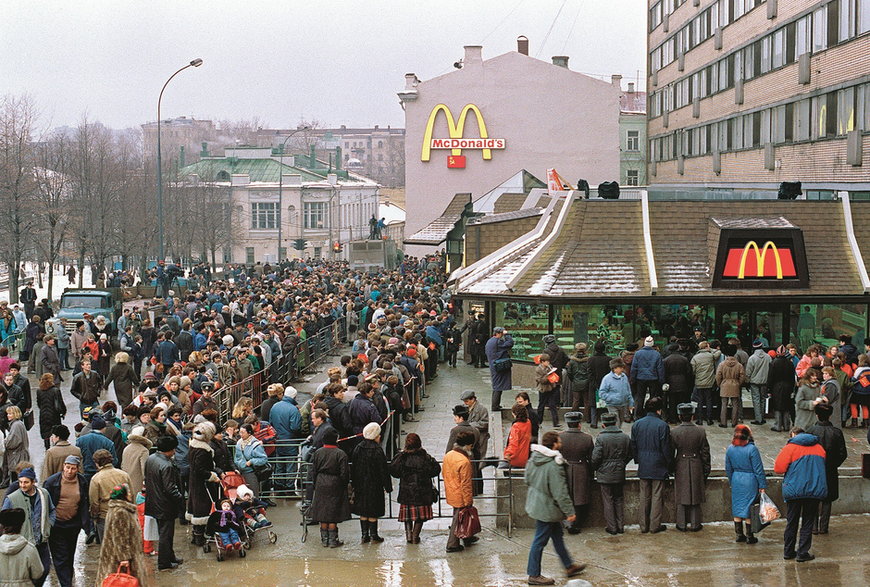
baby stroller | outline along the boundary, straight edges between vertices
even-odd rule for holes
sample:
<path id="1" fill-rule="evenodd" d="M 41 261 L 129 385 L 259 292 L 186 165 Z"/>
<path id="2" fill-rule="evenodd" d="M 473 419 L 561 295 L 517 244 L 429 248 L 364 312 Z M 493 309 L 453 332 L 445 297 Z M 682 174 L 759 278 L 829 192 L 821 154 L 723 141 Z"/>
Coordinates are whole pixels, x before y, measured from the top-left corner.
<path id="1" fill-rule="evenodd" d="M 216 548 L 216 558 L 218 562 L 222 562 L 227 552 L 234 550 L 232 545 L 223 543 L 218 529 L 221 517 L 224 512 L 220 510 L 216 510 L 209 515 L 206 527 L 206 534 L 208 540 L 203 547 L 204 552 L 210 552 L 210 545 L 213 540 Z M 238 549 L 238 554 L 241 559 L 247 555 L 243 541 Z M 245 524 L 240 524 L 239 536 L 241 541 L 242 528 Z"/>
<path id="2" fill-rule="evenodd" d="M 235 511 L 241 527 L 240 536 L 246 549 L 251 549 L 256 532 L 264 531 L 267 533 L 269 542 L 274 545 L 277 541 L 277 535 L 272 529 L 272 524 L 260 513 L 266 504 L 261 500 L 254 498 L 250 489 L 243 485 L 237 488 L 237 498 L 232 509 Z M 257 523 L 257 518 L 262 519 L 262 523 Z"/>

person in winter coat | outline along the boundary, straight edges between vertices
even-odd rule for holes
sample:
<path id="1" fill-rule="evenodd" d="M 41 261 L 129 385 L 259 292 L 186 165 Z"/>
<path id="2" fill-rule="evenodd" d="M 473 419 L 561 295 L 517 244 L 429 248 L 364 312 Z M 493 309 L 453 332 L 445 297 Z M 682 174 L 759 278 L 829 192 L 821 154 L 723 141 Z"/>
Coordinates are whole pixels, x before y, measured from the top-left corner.
<path id="1" fill-rule="evenodd" d="M 19 507 L 0 511 L 0 529 L 3 533 L 0 537 L 0 585 L 29 585 L 36 584 L 46 573 L 38 551 L 21 533 L 27 519 L 25 511 Z"/>
<path id="2" fill-rule="evenodd" d="M 568 578 L 579 575 L 587 566 L 582 563 L 574 563 L 564 544 L 562 519 L 573 525 L 576 519 L 566 476 L 566 463 L 559 450 L 562 446 L 558 431 L 548 431 L 543 436 L 541 445 L 533 445 L 532 454 L 525 469 L 525 481 L 528 486 L 525 511 L 536 523 L 535 535 L 530 548 L 527 567 L 528 581 L 529 585 L 552 585 L 556 581 L 541 575 L 541 561 L 544 548 L 551 540 Z"/>
<path id="3" fill-rule="evenodd" d="M 690 361 L 682 352 L 675 352 L 668 355 L 663 361 L 665 377 L 665 382 L 668 386 L 667 392 L 663 391 L 662 396 L 664 403 L 664 411 L 667 422 L 672 423 L 677 421 L 677 406 L 690 401 L 693 385 L 693 375 Z"/>
<path id="4" fill-rule="evenodd" d="M 654 347 L 654 340 L 652 336 L 647 336 L 644 341 L 644 346 L 636 351 L 631 364 L 629 381 L 635 386 L 635 398 L 636 412 L 635 419 L 645 416 L 645 405 L 646 397 L 661 397 L 661 387 L 665 380 L 663 360 L 661 355 Z"/>
<path id="5" fill-rule="evenodd" d="M 58 354 L 56 344 L 56 337 L 47 334 L 44 338 L 44 345 L 40 354 L 41 369 L 40 376 L 44 373 L 50 373 L 54 375 L 55 381 L 59 383 L 63 381 L 61 374 L 62 366 Z"/>
<path id="6" fill-rule="evenodd" d="M 472 467 L 469 457 L 472 453 L 475 440 L 472 432 L 461 432 L 457 437 L 454 447 L 444 456 L 442 470 L 445 495 L 445 500 L 453 509 L 453 517 L 449 531 L 446 549 L 448 553 L 463 551 L 464 547 L 455 533 L 459 518 L 460 511 L 473 505 L 473 476 Z M 469 546 L 479 539 L 476 536 L 464 539 L 465 546 Z"/>
<path id="7" fill-rule="evenodd" d="M 400 505 L 398 520 L 404 523 L 407 543 L 420 544 L 420 535 L 424 522 L 433 519 L 432 505 L 440 499 L 438 492 L 431 479 L 439 475 L 441 468 L 437 461 L 423 449 L 419 435 L 410 432 L 406 437 L 404 450 L 395 457 L 389 467 L 391 476 L 399 479 L 399 488 L 397 500 Z"/>
<path id="8" fill-rule="evenodd" d="M 152 447 L 152 442 L 144 437 L 144 427 L 138 426 L 133 428 L 132 432 L 127 438 L 128 445 L 123 450 L 121 462 L 121 469 L 129 475 L 130 479 L 130 490 L 132 494 L 137 494 L 141 491 L 144 484 L 144 477 L 145 463 Z"/>
<path id="9" fill-rule="evenodd" d="M 769 370 L 768 388 L 770 393 L 770 408 L 774 414 L 775 424 L 771 427 L 771 431 L 780 432 L 788 431 L 791 426 L 791 413 L 794 409 L 794 401 L 792 395 L 795 389 L 795 370 L 793 361 L 789 358 L 787 348 L 781 345 L 776 351 L 777 355 L 772 361 Z"/>
<path id="10" fill-rule="evenodd" d="M 79 471 L 80 458 L 70 455 L 64 460 L 61 471 L 46 477 L 42 487 L 48 492 L 53 504 L 57 504 L 55 512 L 55 522 L 49 537 L 49 547 L 53 564 L 61 587 L 73 587 L 74 560 L 77 541 L 82 529 L 90 526 L 90 519 L 87 481 Z"/>
<path id="11" fill-rule="evenodd" d="M 514 417 L 514 420 L 509 431 L 507 443 L 503 455 L 505 465 L 504 468 L 524 468 L 528 460 L 532 437 L 531 432 L 531 423 L 529 419 L 526 407 L 516 403 L 511 410 Z"/>
<path id="12" fill-rule="evenodd" d="M 728 356 L 719 366 L 716 370 L 715 380 L 719 387 L 721 402 L 720 418 L 719 427 L 726 427 L 729 402 L 731 411 L 731 425 L 736 427 L 738 419 L 742 385 L 745 381 L 745 369 L 735 356 Z M 712 413 L 712 404 L 708 404 L 707 414 L 708 424 L 711 423 Z M 699 404 L 698 415 L 698 425 L 702 424 L 703 420 Z M 735 350 L 734 345 L 726 345 L 726 351 L 731 352 Z"/>
<path id="13" fill-rule="evenodd" d="M 746 378 L 749 382 L 754 412 L 755 420 L 751 422 L 754 425 L 761 425 L 765 423 L 764 418 L 764 400 L 768 391 L 769 373 L 771 362 L 771 358 L 764 350 L 764 342 L 760 339 L 755 339 L 752 344 L 754 350 L 752 355 L 749 358 L 746 365 Z"/>
<path id="14" fill-rule="evenodd" d="M 586 413 L 593 409 L 592 416 L 592 420 L 595 420 L 594 416 L 596 408 L 594 398 L 594 392 L 589 398 L 590 382 L 590 376 L 589 357 L 587 354 L 587 344 L 582 342 L 575 344 L 574 353 L 570 358 L 567 367 L 567 379 L 570 384 L 572 412 L 577 412 L 582 401 Z"/>
<path id="15" fill-rule="evenodd" d="M 558 384 L 560 377 L 559 371 L 552 365 L 550 356 L 546 353 L 542 353 L 539 357 L 540 363 L 536 366 L 534 374 L 536 386 L 539 393 L 539 404 L 537 409 L 539 421 L 543 422 L 545 411 L 549 407 L 554 427 L 559 426 L 558 409 L 558 395 L 559 391 Z"/>
<path id="16" fill-rule="evenodd" d="M 351 517 L 350 506 L 347 493 L 350 476 L 347 454 L 337 447 L 338 435 L 336 429 L 324 432 L 324 446 L 314 452 L 310 469 L 310 481 L 313 487 L 313 495 L 307 516 L 313 521 L 320 524 L 321 543 L 323 547 L 337 548 L 344 544 L 339 539 L 337 524 Z"/>
<path id="17" fill-rule="evenodd" d="M 776 458 L 774 465 L 774 472 L 783 476 L 782 493 L 787 506 L 786 525 L 784 532 L 784 559 L 788 560 L 796 558 L 798 562 L 806 562 L 816 558 L 809 552 L 812 545 L 812 529 L 817 518 L 820 502 L 827 498 L 828 492 L 825 465 L 826 454 L 817 437 L 796 427 L 791 430 L 791 438 Z M 798 542 L 798 527 L 800 523 L 800 537 Z"/>
<path id="18" fill-rule="evenodd" d="M 512 389 L 512 367 L 510 363 L 510 355 L 514 342 L 512 336 L 502 327 L 494 327 L 493 336 L 486 341 L 484 350 L 490 371 L 492 390 L 491 412 L 495 413 L 501 410 L 501 400 L 502 392 Z"/>
<path id="19" fill-rule="evenodd" d="M 840 385 L 833 367 L 824 367 L 822 370 L 822 380 L 820 388 L 821 398 L 834 409 L 834 414 L 841 415 L 842 407 L 842 394 Z M 842 420 L 837 416 L 831 423 L 835 428 L 842 429 Z"/>
<path id="20" fill-rule="evenodd" d="M 261 467 L 269 462 L 262 442 L 254 436 L 254 429 L 252 424 L 243 424 L 239 429 L 239 441 L 235 444 L 234 463 L 236 470 L 245 478 L 245 484 L 249 486 L 254 493 L 255 497 L 259 497 L 260 482 L 254 470 L 254 466 Z M 191 484 L 193 481 L 193 475 L 191 469 Z"/>
<path id="21" fill-rule="evenodd" d="M 469 351 L 471 358 L 471 365 L 477 368 L 486 367 L 486 362 L 485 345 L 487 341 L 488 330 L 484 315 L 481 311 L 476 316 L 472 315 L 469 325 L 469 334 L 468 338 L 469 344 Z"/>
<path id="22" fill-rule="evenodd" d="M 178 444 L 177 439 L 173 436 L 165 436 L 160 438 L 156 445 L 157 452 L 147 458 L 145 468 L 145 485 L 147 489 L 145 500 L 145 515 L 156 519 L 159 534 L 158 555 L 158 569 L 162 570 L 175 568 L 184 561 L 176 556 L 173 549 L 175 522 L 180 512 L 184 507 L 178 469 L 174 461 L 174 452 Z M 137 530 L 132 536 L 142 549 L 141 533 L 137 521 L 135 525 Z"/>
<path id="23" fill-rule="evenodd" d="M 694 383 L 697 394 L 699 411 L 695 420 L 699 423 L 712 420 L 712 394 L 717 382 L 717 366 L 722 353 L 719 349 L 712 349 L 707 341 L 700 341 L 698 351 L 692 358 L 690 362 L 694 378 Z M 705 407 L 707 413 L 700 413 L 701 406 Z"/>
<path id="24" fill-rule="evenodd" d="M 624 496 L 625 470 L 627 465 L 633 458 L 631 439 L 617 426 L 618 418 L 616 413 L 609 412 L 602 415 L 601 420 L 604 428 L 596 439 L 591 458 L 591 467 L 596 472 L 595 476 L 601 492 L 606 526 L 606 531 L 612 535 L 624 533 Z"/>
<path id="25" fill-rule="evenodd" d="M 52 446 L 45 453 L 40 478 L 47 479 L 52 475 L 62 471 L 67 457 L 74 456 L 79 459 L 79 465 L 81 462 L 82 453 L 80 448 L 69 443 L 70 430 L 65 425 L 60 424 L 53 427 L 50 439 Z"/>
<path id="26" fill-rule="evenodd" d="M 677 407 L 681 424 L 671 430 L 671 439 L 674 450 L 674 488 L 676 503 L 676 528 L 680 531 L 698 531 L 702 529 L 701 520 L 701 505 L 705 500 L 705 482 L 711 471 L 711 463 L 710 448 L 704 428 L 693 425 L 694 407 L 688 402 Z"/>
<path id="27" fill-rule="evenodd" d="M 834 426 L 830 420 L 834 417 L 839 417 L 833 407 L 824 402 L 817 405 L 814 410 L 819 421 L 806 432 L 819 438 L 819 443 L 825 450 L 825 466 L 827 489 L 827 497 L 820 502 L 818 516 L 814 523 L 813 534 L 828 534 L 832 502 L 837 500 L 839 496 L 838 467 L 847 459 L 847 449 L 842 431 Z"/>
<path id="28" fill-rule="evenodd" d="M 641 517 L 640 527 L 641 533 L 651 532 L 656 533 L 663 531 L 667 528 L 661 522 L 664 505 L 664 486 L 673 462 L 673 452 L 668 425 L 661 419 L 662 405 L 661 398 L 654 397 L 647 400 L 645 416 L 632 424 L 631 433 L 632 453 L 638 466 L 637 475 L 640 481 Z"/>
<path id="29" fill-rule="evenodd" d="M 822 376 L 816 368 L 810 368 L 805 371 L 803 376 L 798 383 L 798 389 L 795 395 L 795 427 L 805 430 L 812 426 L 816 421 L 814 409 L 817 404 L 821 402 L 821 389 L 819 381 Z"/>
<path id="30" fill-rule="evenodd" d="M 39 412 L 39 419 L 40 435 L 43 439 L 46 449 L 50 448 L 50 439 L 54 426 L 61 424 L 66 412 L 66 407 L 60 390 L 56 384 L 52 373 L 44 373 L 40 380 L 36 399 Z"/>
<path id="31" fill-rule="evenodd" d="M 139 376 L 130 364 L 130 357 L 128 353 L 124 352 L 120 352 L 115 355 L 115 363 L 109 371 L 105 384 L 106 388 L 113 382 L 116 396 L 119 405 L 122 409 L 130 404 L 133 400 L 133 390 L 139 383 Z M 134 491 L 134 495 L 139 491 Z"/>
<path id="32" fill-rule="evenodd" d="M 599 400 L 605 402 L 608 412 L 616 415 L 620 426 L 624 422 L 629 420 L 629 410 L 634 407 L 634 399 L 632 395 L 628 377 L 624 372 L 625 367 L 621 358 L 608 361 L 612 371 L 601 380 L 598 391 Z"/>
<path id="33" fill-rule="evenodd" d="M 192 523 L 192 543 L 201 547 L 205 542 L 205 529 L 212 506 L 220 494 L 219 477 L 225 471 L 221 471 L 215 466 L 214 457 L 214 450 L 211 445 L 216 430 L 213 423 L 206 421 L 199 424 L 194 428 L 193 435 L 188 442 L 188 453 L 187 458 L 189 469 L 188 498 L 185 518 Z"/>
<path id="34" fill-rule="evenodd" d="M 385 454 L 379 443 L 381 439 L 381 427 L 376 423 L 368 423 L 363 430 L 363 441 L 358 444 L 351 457 L 351 478 L 354 491 L 354 502 L 352 506 L 352 512 L 360 516 L 362 543 L 374 542 L 379 544 L 384 539 L 378 535 L 378 518 L 385 514 L 384 493 L 392 492 L 392 484 Z"/>
<path id="35" fill-rule="evenodd" d="M 564 377 L 563 373 L 569 362 L 569 357 L 557 343 L 556 338 L 553 334 L 547 334 L 542 338 L 542 342 L 545 346 L 543 352 L 549 355 L 552 367 L 556 369 L 559 379 L 554 388 L 554 393 L 558 406 L 570 406 L 572 402 L 572 391 L 570 385 L 563 384 Z"/>
<path id="36" fill-rule="evenodd" d="M 594 444 L 592 437 L 581 430 L 582 412 L 570 412 L 564 415 L 567 428 L 560 436 L 562 445 L 561 452 L 568 465 L 567 472 L 568 485 L 574 508 L 576 519 L 568 528 L 569 535 L 579 533 L 588 513 L 591 474 L 592 474 L 590 462 Z"/>
<path id="37" fill-rule="evenodd" d="M 149 587 L 155 585 L 154 579 L 146 562 L 143 547 L 142 535 L 138 520 L 137 508 L 131 500 L 129 489 L 126 485 L 115 486 L 111 494 L 106 517 L 106 531 L 100 550 L 99 566 L 97 570 L 97 584 L 101 584 L 111 574 L 117 572 L 120 564 L 125 561 L 129 563 L 129 573 L 137 578 L 141 587 Z"/>
<path id="38" fill-rule="evenodd" d="M 736 542 L 754 544 L 759 541 L 753 534 L 751 529 L 750 508 L 757 498 L 759 493 L 764 493 L 767 486 L 766 478 L 760 454 L 754 443 L 750 428 L 744 425 L 739 425 L 735 427 L 732 442 L 726 452 L 725 464 L 726 472 L 731 488 L 732 513 L 737 537 Z M 744 534 L 744 521 L 747 529 Z"/>
<path id="39" fill-rule="evenodd" d="M 287 386 L 283 391 L 281 400 L 270 409 L 270 423 L 275 429 L 277 436 L 276 454 L 279 458 L 276 464 L 273 480 L 277 488 L 282 489 L 286 487 L 295 490 L 297 466 L 296 462 L 299 452 L 299 439 L 301 435 L 301 429 L 302 419 L 296 402 L 297 390 L 291 386 Z"/>
<path id="40" fill-rule="evenodd" d="M 74 376 L 71 384 L 70 393 L 80 401 L 80 414 L 84 414 L 85 408 L 97 406 L 102 389 L 102 378 L 96 371 L 92 370 L 92 365 L 90 361 L 82 361 L 81 366 L 83 370 Z"/>
<path id="41" fill-rule="evenodd" d="M 5 440 L 4 468 L 10 476 L 10 481 L 16 481 L 15 469 L 20 462 L 30 461 L 29 439 L 25 425 L 22 419 L 22 412 L 17 406 L 11 405 L 5 408 L 6 417 L 8 421 L 8 429 Z"/>

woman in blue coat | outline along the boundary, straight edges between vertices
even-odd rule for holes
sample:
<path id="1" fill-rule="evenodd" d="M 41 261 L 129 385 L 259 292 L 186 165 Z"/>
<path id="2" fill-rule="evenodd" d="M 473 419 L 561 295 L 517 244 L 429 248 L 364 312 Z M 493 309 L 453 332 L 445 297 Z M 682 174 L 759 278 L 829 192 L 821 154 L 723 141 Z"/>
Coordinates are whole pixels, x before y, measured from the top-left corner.
<path id="1" fill-rule="evenodd" d="M 757 498 L 759 493 L 763 493 L 767 486 L 766 478 L 760 454 L 754 443 L 750 428 L 744 425 L 739 425 L 735 427 L 732 445 L 727 448 L 725 463 L 726 473 L 731 487 L 732 513 L 737 537 L 735 542 L 745 542 L 749 544 L 756 544 L 758 540 L 751 531 L 750 508 Z M 744 534 L 744 521 L 746 525 L 746 533 Z"/>
<path id="2" fill-rule="evenodd" d="M 235 446 L 234 463 L 237 471 L 244 477 L 246 485 L 253 491 L 255 497 L 259 497 L 260 483 L 253 467 L 260 467 L 268 463 L 268 459 L 261 441 L 255 438 L 252 424 L 245 424 L 239 428 L 239 440 Z"/>

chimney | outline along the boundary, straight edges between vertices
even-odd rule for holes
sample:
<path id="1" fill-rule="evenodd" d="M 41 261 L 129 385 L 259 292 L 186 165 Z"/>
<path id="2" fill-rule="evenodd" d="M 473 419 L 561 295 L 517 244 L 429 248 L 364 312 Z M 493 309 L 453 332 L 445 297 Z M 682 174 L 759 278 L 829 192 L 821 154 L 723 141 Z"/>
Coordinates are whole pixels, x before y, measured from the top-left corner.
<path id="1" fill-rule="evenodd" d="M 419 80 L 415 73 L 405 73 L 405 90 L 414 90 L 418 84 Z"/>
<path id="2" fill-rule="evenodd" d="M 478 45 L 465 45 L 464 49 L 463 67 L 476 66 L 482 64 L 482 46 Z"/>
<path id="3" fill-rule="evenodd" d="M 517 49 L 518 53 L 528 56 L 529 54 L 529 42 L 527 36 L 522 35 L 517 38 Z"/>
<path id="4" fill-rule="evenodd" d="M 553 66 L 554 65 L 568 69 L 568 64 L 569 56 L 554 56 L 550 59 L 552 59 Z"/>
<path id="5" fill-rule="evenodd" d="M 611 77 L 611 81 L 612 85 L 621 90 L 621 85 L 622 75 L 617 74 L 613 74 Z"/>
<path id="6" fill-rule="evenodd" d="M 327 176 L 327 182 L 331 185 L 337 185 L 338 181 L 338 177 L 337 174 L 333 173 L 329 173 Z"/>
<path id="7" fill-rule="evenodd" d="M 282 174 L 282 181 L 284 186 L 302 186 L 302 176 L 299 174 Z"/>
<path id="8" fill-rule="evenodd" d="M 633 82 L 629 82 L 628 85 L 628 93 L 635 93 L 635 83 Z"/>

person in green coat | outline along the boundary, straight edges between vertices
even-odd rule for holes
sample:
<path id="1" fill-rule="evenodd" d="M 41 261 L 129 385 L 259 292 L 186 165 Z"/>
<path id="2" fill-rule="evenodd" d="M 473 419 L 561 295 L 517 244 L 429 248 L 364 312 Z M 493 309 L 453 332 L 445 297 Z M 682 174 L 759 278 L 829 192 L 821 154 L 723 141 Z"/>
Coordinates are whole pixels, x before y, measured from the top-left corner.
<path id="1" fill-rule="evenodd" d="M 531 448 L 531 456 L 526 466 L 524 475 L 528 490 L 525 508 L 528 515 L 536 521 L 536 531 L 530 550 L 527 568 L 529 585 L 553 585 L 555 580 L 541 575 L 541 561 L 544 547 L 552 539 L 554 547 L 565 569 L 568 578 L 578 575 L 585 569 L 586 565 L 582 563 L 574 563 L 564 544 L 562 520 L 566 518 L 569 523 L 573 523 L 576 518 L 572 501 L 568 487 L 566 471 L 566 462 L 560 453 L 561 441 L 558 432 L 548 431 L 543 437 L 541 445 L 533 444 Z"/>

